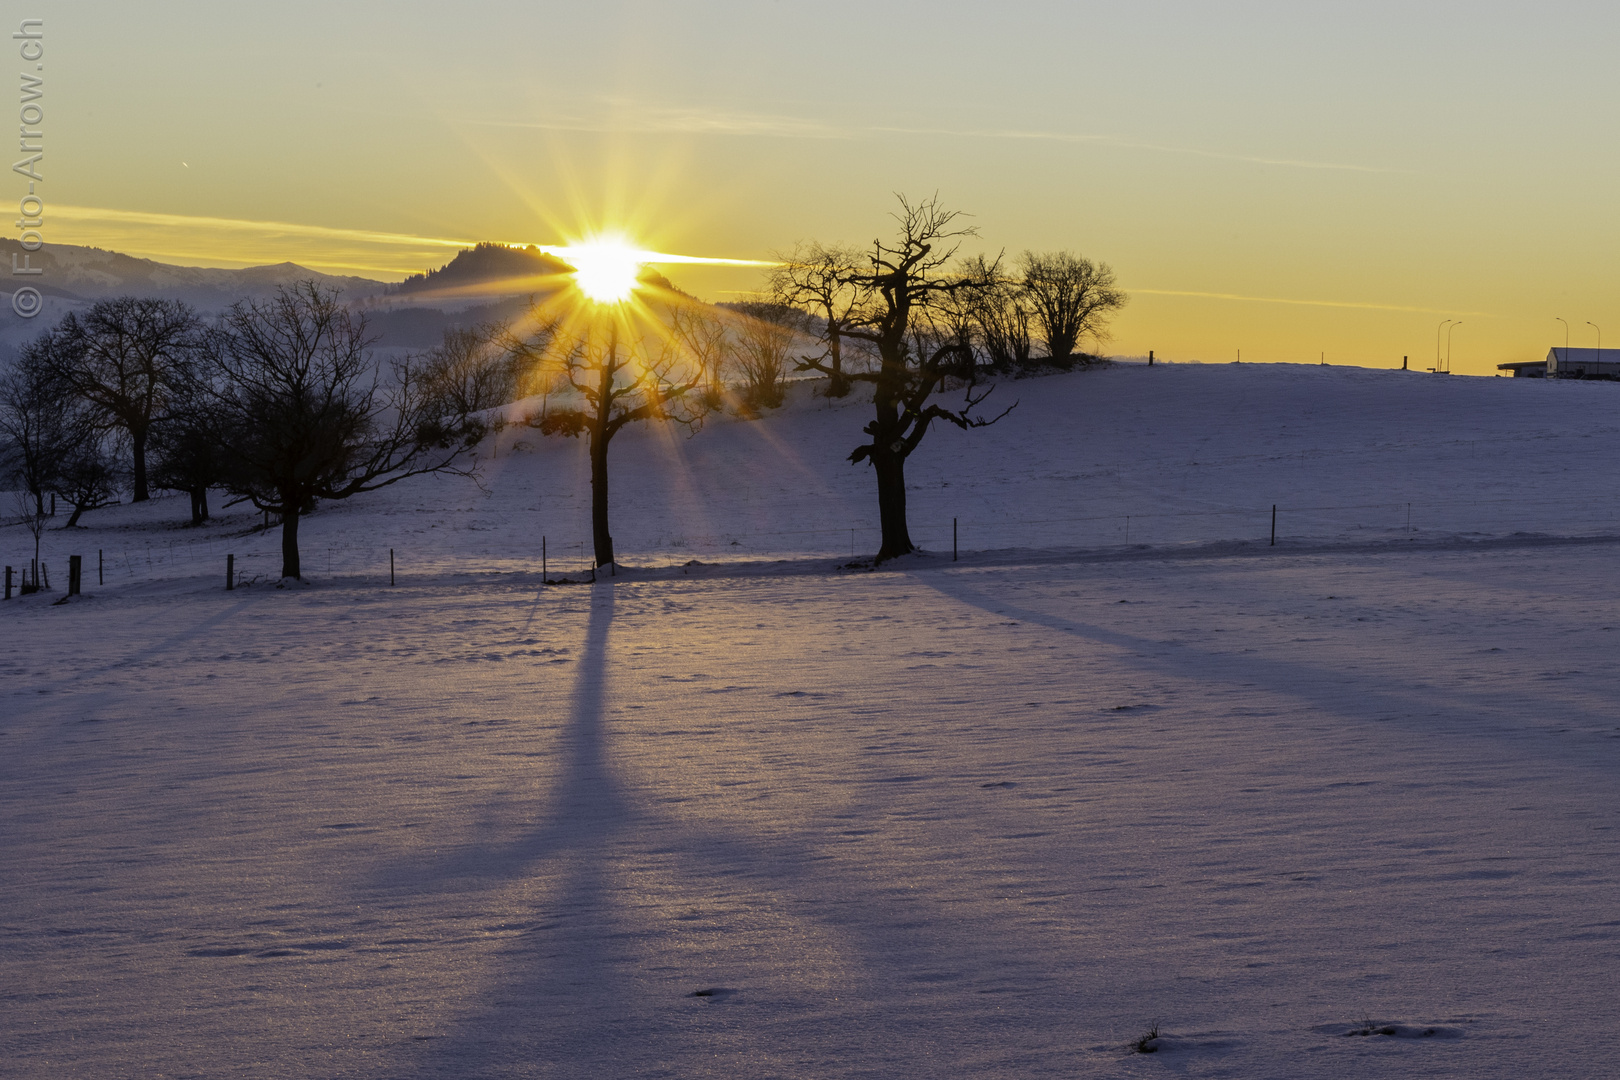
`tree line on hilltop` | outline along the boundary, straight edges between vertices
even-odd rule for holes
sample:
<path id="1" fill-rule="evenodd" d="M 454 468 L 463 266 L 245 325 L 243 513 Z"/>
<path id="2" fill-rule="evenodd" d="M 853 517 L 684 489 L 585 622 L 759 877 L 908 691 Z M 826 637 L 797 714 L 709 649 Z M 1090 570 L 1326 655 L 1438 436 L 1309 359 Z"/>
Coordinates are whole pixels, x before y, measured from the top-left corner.
<path id="1" fill-rule="evenodd" d="M 835 399 L 867 385 L 873 410 L 848 460 L 870 463 L 876 476 L 881 534 L 878 563 L 915 550 L 907 532 L 904 465 L 936 420 L 964 428 L 985 427 L 1010 411 L 983 412 L 994 378 L 1093 363 L 1083 344 L 1105 340 L 1109 318 L 1126 302 L 1109 267 L 1068 253 L 1026 253 L 1017 259 L 957 258 L 961 241 L 975 233 L 935 200 L 901 200 L 893 237 L 861 249 L 807 242 L 780 256 L 760 297 L 736 303 L 707 306 L 648 277 L 628 304 L 593 304 L 564 290 L 534 300 L 527 316 L 511 323 L 449 329 L 434 349 L 379 362 L 363 317 L 313 281 L 283 286 L 272 299 L 240 301 L 212 320 L 179 301 L 128 297 L 104 300 L 65 318 L 20 350 L 0 379 L 0 470 L 38 544 L 50 497 L 72 507 L 64 528 L 127 494 L 138 503 L 160 489 L 189 493 L 192 524 L 209 520 L 209 491 L 222 491 L 280 519 L 283 577 L 299 578 L 298 522 L 322 500 L 339 500 L 430 472 L 475 473 L 477 443 L 510 422 L 534 426 L 547 435 L 585 437 L 591 464 L 595 564 L 615 562 L 609 519 L 609 446 L 619 430 L 653 419 L 696 427 L 718 410 L 753 418 L 782 404 L 792 372 L 823 376 L 820 392 Z M 503 405 L 541 395 L 541 412 L 512 416 Z"/>

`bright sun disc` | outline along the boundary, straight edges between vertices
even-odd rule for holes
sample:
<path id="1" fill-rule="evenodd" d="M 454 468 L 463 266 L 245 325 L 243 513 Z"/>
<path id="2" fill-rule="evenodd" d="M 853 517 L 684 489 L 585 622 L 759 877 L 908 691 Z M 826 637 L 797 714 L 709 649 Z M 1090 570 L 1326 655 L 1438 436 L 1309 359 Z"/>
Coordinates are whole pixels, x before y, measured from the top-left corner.
<path id="1" fill-rule="evenodd" d="M 599 303 L 616 303 L 629 298 L 635 287 L 643 262 L 639 251 L 622 240 L 605 238 L 567 247 L 566 259 L 574 267 L 577 286 L 591 299 Z"/>

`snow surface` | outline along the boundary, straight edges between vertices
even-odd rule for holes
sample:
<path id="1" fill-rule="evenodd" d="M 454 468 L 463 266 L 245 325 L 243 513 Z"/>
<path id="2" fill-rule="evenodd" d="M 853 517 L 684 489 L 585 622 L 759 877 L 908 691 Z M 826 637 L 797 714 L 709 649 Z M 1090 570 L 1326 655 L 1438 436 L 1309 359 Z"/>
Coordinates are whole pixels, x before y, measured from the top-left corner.
<path id="1" fill-rule="evenodd" d="M 934 552 L 876 572 L 848 569 L 847 529 L 870 521 L 870 471 L 842 463 L 863 419 L 857 408 L 805 401 L 760 423 L 714 423 L 690 441 L 646 431 L 615 444 L 615 533 L 629 569 L 591 585 L 540 586 L 532 549 L 582 530 L 579 445 L 504 442 L 480 492 L 459 481 L 417 481 L 324 509 L 304 525 L 311 584 L 223 591 L 223 550 L 264 565 L 276 539 L 251 532 L 244 513 L 202 530 L 177 528 L 183 499 L 93 513 L 80 535 L 46 535 L 55 592 L 0 606 L 0 1076 L 361 1077 L 1593 1077 L 1620 1074 L 1620 898 L 1617 894 L 1616 479 L 1599 471 L 1619 387 L 1246 365 L 1128 367 L 1005 385 L 1021 406 L 995 429 L 933 434 L 912 469 L 914 521 Z M 59 607 L 66 552 L 114 552 L 107 585 Z M 1270 506 L 1394 507 L 1409 500 L 1415 530 L 1362 509 L 1281 513 L 1278 548 L 1267 546 Z M 962 562 L 948 556 L 950 515 L 964 521 Z M 387 547 L 402 550 L 400 586 L 385 587 Z M 7 563 L 26 546 L 16 527 L 0 530 Z M 1132 513 L 1131 545 L 1099 524 Z M 1156 1054 L 1128 1050 L 1157 1021 Z"/>

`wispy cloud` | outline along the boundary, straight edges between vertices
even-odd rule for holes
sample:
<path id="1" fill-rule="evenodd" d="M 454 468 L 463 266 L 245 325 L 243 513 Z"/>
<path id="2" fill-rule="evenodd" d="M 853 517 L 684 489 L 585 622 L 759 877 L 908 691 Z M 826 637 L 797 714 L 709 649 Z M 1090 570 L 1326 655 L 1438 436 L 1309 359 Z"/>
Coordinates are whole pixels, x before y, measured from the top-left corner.
<path id="1" fill-rule="evenodd" d="M 1081 145 L 1087 144 L 1158 153 L 1184 155 L 1278 167 L 1370 173 L 1397 173 L 1409 171 L 1368 165 L 1247 154 L 1206 148 L 1152 142 L 1112 135 L 1024 129 L 927 127 L 888 125 L 841 125 L 786 115 L 641 105 L 617 100 L 607 102 L 602 115 L 557 115 L 541 120 L 466 120 L 475 126 L 539 130 L 635 134 L 684 134 L 793 139 L 858 140 L 897 135 L 989 140 L 1036 141 Z"/>
<path id="2" fill-rule="evenodd" d="M 259 240 L 298 239 L 389 247 L 465 249 L 474 246 L 474 240 L 432 237 L 367 230 L 347 229 L 277 221 L 266 221 L 62 205 L 51 208 L 55 216 L 68 221 L 107 225 L 144 226 L 167 230 L 183 230 L 194 237 L 199 233 L 247 235 Z M 768 261 L 679 254 L 642 250 L 637 253 L 648 263 L 761 267 L 777 265 Z M 567 259 L 571 249 L 561 245 L 537 245 L 541 251 Z M 217 258 L 221 255 L 195 254 L 195 258 Z M 523 242 L 508 241 L 515 247 Z"/>
<path id="3" fill-rule="evenodd" d="M 1362 165 L 1249 155 L 1191 147 L 1147 142 L 1106 135 L 1064 133 L 1035 130 L 1017 130 L 880 127 L 864 129 L 876 133 L 891 133 L 987 139 L 1037 141 L 1076 144 L 1093 144 L 1161 153 L 1187 155 L 1265 165 L 1316 170 L 1333 170 L 1369 173 L 1389 173 L 1405 171 Z"/>
<path id="4" fill-rule="evenodd" d="M 1493 314 L 1484 312 L 1348 301 L 1314 300 L 1276 297 L 1263 297 L 1224 293 L 1181 290 L 1168 290 L 1145 288 L 1126 288 L 1127 292 L 1135 294 L 1188 297 L 1315 307 L 1376 310 L 1447 315 L 1467 315 L 1476 317 L 1495 318 Z"/>
<path id="5" fill-rule="evenodd" d="M 53 216 L 72 221 L 211 230 L 223 232 L 246 232 L 265 237 L 294 237 L 416 247 L 422 246 L 455 248 L 470 247 L 474 241 L 361 230 L 336 228 L 296 223 L 171 214 L 66 205 L 52 206 Z"/>

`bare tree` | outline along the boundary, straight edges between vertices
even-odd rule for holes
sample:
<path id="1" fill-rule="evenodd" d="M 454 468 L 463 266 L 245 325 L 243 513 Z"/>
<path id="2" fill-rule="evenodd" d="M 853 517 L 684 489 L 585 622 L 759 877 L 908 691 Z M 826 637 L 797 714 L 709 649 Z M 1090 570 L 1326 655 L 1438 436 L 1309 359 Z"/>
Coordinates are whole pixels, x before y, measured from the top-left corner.
<path id="1" fill-rule="evenodd" d="M 775 303 L 800 309 L 822 324 L 819 338 L 824 350 L 818 357 L 804 359 L 799 369 L 820 371 L 829 377 L 825 396 L 836 399 L 847 395 L 852 386 L 845 350 L 848 343 L 846 329 L 862 323 L 865 305 L 871 300 L 870 292 L 856 284 L 855 279 L 869 261 L 867 255 L 857 249 L 811 243 L 798 245 L 793 251 L 777 256 L 778 265 L 768 275 L 767 293 Z"/>
<path id="2" fill-rule="evenodd" d="M 785 381 L 793 346 L 804 323 L 803 314 L 795 308 L 777 303 L 755 301 L 728 305 L 740 316 L 735 325 L 735 349 L 737 365 L 744 380 L 740 388 L 742 412 L 756 417 L 761 410 L 779 408 L 785 397 Z"/>
<path id="3" fill-rule="evenodd" d="M 5 467 L 6 478 L 34 501 L 35 516 L 45 517 L 45 494 L 55 489 L 75 439 L 83 436 L 80 428 L 74 423 L 75 400 L 47 360 L 53 345 L 49 331 L 24 347 L 0 379 L 0 459 Z"/>
<path id="4" fill-rule="evenodd" d="M 428 472 L 460 472 L 456 461 L 482 434 L 458 404 L 428 391 L 413 360 L 393 362 L 389 386 L 383 388 L 362 319 L 337 302 L 336 294 L 309 280 L 283 287 L 267 301 L 239 301 L 224 315 L 211 341 L 198 385 L 217 411 L 217 435 L 228 487 L 242 499 L 282 516 L 282 577 L 301 578 L 298 538 L 299 520 L 321 499 L 343 499 Z"/>
<path id="5" fill-rule="evenodd" d="M 685 352 L 689 361 L 702 375 L 701 399 L 704 410 L 718 410 L 723 406 L 725 398 L 725 370 L 733 352 L 725 323 L 704 305 L 676 303 L 669 307 L 670 328 L 669 347 Z"/>
<path id="6" fill-rule="evenodd" d="M 875 418 L 863 428 L 869 439 L 850 453 L 851 462 L 870 461 L 877 478 L 881 540 L 878 563 L 914 551 L 907 523 L 904 466 L 934 421 L 941 420 L 964 429 L 985 426 L 1001 418 L 973 415 L 989 391 L 974 391 L 974 353 L 951 333 L 930 338 L 941 297 L 985 288 L 983 281 L 971 276 L 945 273 L 961 238 L 975 234 L 973 229 L 955 227 L 960 213 L 943 209 L 934 197 L 915 203 L 900 195 L 897 238 L 891 244 L 875 239 L 863 267 L 845 272 L 845 282 L 860 293 L 851 310 L 857 313 L 840 331 L 842 337 L 868 343 L 878 355 L 877 370 L 849 374 L 850 379 L 873 384 Z M 965 380 L 967 388 L 961 408 L 950 408 L 928 400 L 952 376 Z M 806 358 L 806 367 L 831 375 L 826 358 Z"/>
<path id="7" fill-rule="evenodd" d="M 31 492 L 19 490 L 13 493 L 14 505 L 19 521 L 34 539 L 33 581 L 30 587 L 28 569 L 24 568 L 22 593 L 26 594 L 39 590 L 39 566 L 42 536 L 45 530 L 47 518 L 42 505 L 38 504 Z"/>
<path id="8" fill-rule="evenodd" d="M 964 274 L 982 282 L 984 287 L 969 294 L 968 305 L 978 344 L 982 348 L 989 366 L 998 371 L 1009 372 L 1028 368 L 1031 356 L 1030 310 L 1021 284 L 1004 274 L 999 258 L 992 262 L 979 255 L 964 264 Z"/>
<path id="9" fill-rule="evenodd" d="M 444 331 L 442 342 L 428 353 L 421 364 L 421 377 L 425 388 L 461 414 L 469 415 L 511 402 L 519 395 L 524 366 L 510 350 L 502 347 L 502 328 L 497 326 L 479 326 L 467 328 L 449 328 Z"/>
<path id="10" fill-rule="evenodd" d="M 162 422 L 154 428 L 151 447 L 155 457 L 150 478 L 155 486 L 186 492 L 190 498 L 191 525 L 201 525 L 210 518 L 208 489 L 224 486 L 227 476 L 220 447 L 223 440 L 219 413 L 210 399 L 192 387 L 179 390 Z"/>
<path id="11" fill-rule="evenodd" d="M 561 365 L 572 388 L 580 394 L 586 407 L 551 410 L 538 422 L 541 432 L 548 435 L 587 436 L 591 471 L 593 548 L 596 566 L 613 564 L 615 557 L 609 521 L 609 484 L 608 451 L 613 438 L 629 424 L 650 420 L 666 420 L 692 425 L 701 417 L 701 403 L 689 401 L 705 383 L 706 375 L 700 368 L 679 363 L 680 351 L 665 349 L 656 360 L 648 356 L 632 325 L 618 307 L 608 307 L 573 335 L 544 334 L 538 341 L 517 344 L 522 354 L 537 364 L 548 358 Z"/>
<path id="12" fill-rule="evenodd" d="M 51 490 L 74 508 L 62 529 L 76 528 L 84 512 L 116 504 L 118 486 L 123 477 L 111 443 L 115 436 L 101 428 L 93 409 L 80 399 L 72 399 L 68 414 L 69 435 Z"/>
<path id="13" fill-rule="evenodd" d="M 1022 293 L 1031 307 L 1051 360 L 1063 364 L 1073 357 L 1080 342 L 1088 336 L 1099 342 L 1106 339 L 1108 319 L 1127 302 L 1127 295 L 1117 287 L 1114 272 L 1107 264 L 1094 264 L 1091 260 L 1065 252 L 1038 254 L 1026 251 L 1020 258 Z"/>
<path id="14" fill-rule="evenodd" d="M 132 462 L 133 501 L 149 499 L 147 452 L 152 428 L 160 419 L 172 390 L 184 380 L 185 371 L 199 345 L 200 322 L 194 311 L 181 301 L 128 297 L 99 301 L 81 316 L 70 312 L 50 333 L 46 356 L 56 375 L 76 394 L 97 408 L 108 426 L 121 428 L 127 435 Z"/>

